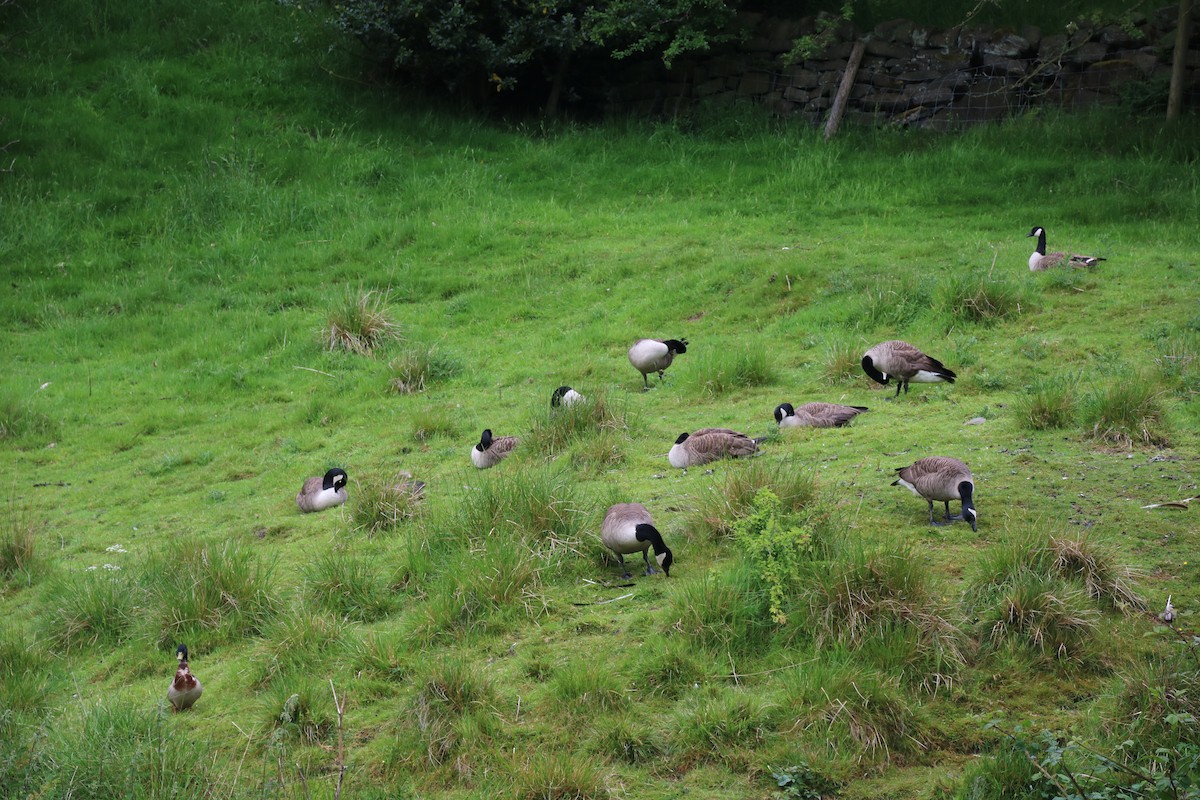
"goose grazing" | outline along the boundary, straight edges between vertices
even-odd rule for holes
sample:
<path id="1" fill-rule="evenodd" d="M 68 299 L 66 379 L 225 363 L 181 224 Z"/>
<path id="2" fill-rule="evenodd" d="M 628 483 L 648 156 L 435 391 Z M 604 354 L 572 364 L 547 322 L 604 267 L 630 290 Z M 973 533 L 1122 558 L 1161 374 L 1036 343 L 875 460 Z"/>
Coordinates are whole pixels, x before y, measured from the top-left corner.
<path id="1" fill-rule="evenodd" d="M 180 644 L 177 649 L 176 654 L 178 661 L 178 666 L 171 684 L 168 690 L 167 697 L 176 712 L 188 709 L 200 698 L 203 688 L 198 680 L 191 674 L 188 662 L 188 647 L 184 644 Z"/>
<path id="2" fill-rule="evenodd" d="M 674 467 L 684 469 L 684 475 L 689 467 L 702 465 L 720 459 L 753 456 L 758 452 L 758 445 L 762 439 L 754 439 L 740 433 L 726 429 L 707 428 L 699 430 L 692 434 L 682 433 L 671 448 L 668 455 L 670 464 Z"/>
<path id="3" fill-rule="evenodd" d="M 687 352 L 687 339 L 677 339 L 659 340 L 653 339 L 640 339 L 628 350 L 628 357 L 631 364 L 642 374 L 644 382 L 644 391 L 649 388 L 647 375 L 656 371 L 662 382 L 664 370 L 671 365 L 675 356 Z"/>
<path id="4" fill-rule="evenodd" d="M 1169 624 L 1175 620 L 1176 616 L 1175 608 L 1173 606 L 1171 597 L 1169 594 L 1164 610 L 1160 615 L 1161 620 Z"/>
<path id="5" fill-rule="evenodd" d="M 656 573 L 648 558 L 649 548 L 653 548 L 656 560 L 667 577 L 673 560 L 672 552 L 665 544 L 647 509 L 641 503 L 620 503 L 609 508 L 602 524 L 601 537 L 603 544 L 617 555 L 623 572 L 622 577 L 627 579 L 631 576 L 625 564 L 624 555 L 641 552 L 646 564 L 645 575 Z"/>
<path id="6" fill-rule="evenodd" d="M 967 519 L 973 531 L 977 531 L 977 515 L 973 501 L 974 482 L 972 474 L 966 463 L 950 457 L 935 456 L 921 459 L 907 467 L 897 468 L 898 478 L 892 485 L 899 485 L 908 489 L 916 495 L 928 500 L 931 525 L 943 525 L 934 519 L 933 505 L 935 500 L 945 502 L 946 523 L 959 519 Z M 962 514 L 951 516 L 949 506 L 950 500 L 961 500 Z"/>
<path id="7" fill-rule="evenodd" d="M 868 411 L 867 407 L 850 406 L 820 402 L 810 402 L 795 408 L 789 403 L 784 402 L 775 408 L 774 416 L 779 428 L 814 427 L 818 428 L 839 427 L 849 424 L 858 414 Z"/>
<path id="8" fill-rule="evenodd" d="M 947 368 L 939 361 L 928 356 L 912 345 L 898 340 L 891 340 L 876 345 L 867 351 L 862 358 L 862 366 L 868 377 L 885 386 L 893 379 L 897 382 L 896 398 L 902 387 L 907 395 L 910 382 L 925 383 L 947 382 L 953 383 L 956 377 L 955 373 Z"/>
<path id="9" fill-rule="evenodd" d="M 585 401 L 585 397 L 569 386 L 564 385 L 557 388 L 552 395 L 551 400 L 551 408 L 566 407 L 571 407 L 577 404 Z"/>
<path id="10" fill-rule="evenodd" d="M 481 441 L 473 447 L 471 453 L 472 464 L 480 469 L 491 468 L 507 457 L 519 443 L 519 438 L 510 436 L 494 437 L 490 428 L 482 431 Z"/>
<path id="11" fill-rule="evenodd" d="M 1046 233 L 1043 227 L 1035 226 L 1027 235 L 1027 237 L 1038 237 L 1037 245 L 1028 262 L 1030 271 L 1040 271 L 1059 266 L 1069 266 L 1077 268 L 1093 267 L 1106 258 L 1059 252 L 1046 253 Z"/>
<path id="12" fill-rule="evenodd" d="M 346 472 L 339 468 L 334 468 L 327 471 L 323 477 L 311 477 L 306 480 L 296 498 L 296 503 L 301 512 L 307 513 L 319 511 L 344 504 L 348 498 L 346 487 L 348 477 Z"/>

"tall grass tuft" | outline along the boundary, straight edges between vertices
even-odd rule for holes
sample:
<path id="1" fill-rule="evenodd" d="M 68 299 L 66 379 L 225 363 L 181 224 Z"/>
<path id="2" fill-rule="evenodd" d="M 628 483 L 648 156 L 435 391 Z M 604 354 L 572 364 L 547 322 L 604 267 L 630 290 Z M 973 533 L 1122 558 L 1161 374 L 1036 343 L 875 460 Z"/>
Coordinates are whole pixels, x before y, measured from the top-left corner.
<path id="1" fill-rule="evenodd" d="M 39 446 L 54 440 L 59 434 L 59 424 L 45 413 L 37 410 L 29 400 L 23 399 L 7 392 L 0 393 L 0 443 L 14 443 L 20 445 Z"/>
<path id="2" fill-rule="evenodd" d="M 325 669 L 326 662 L 346 646 L 345 625 L 342 619 L 327 612 L 315 612 L 300 604 L 277 616 L 266 629 L 256 660 L 259 672 L 256 678 L 260 685 L 273 685 L 281 679 L 303 671 L 316 672 Z"/>
<path id="3" fill-rule="evenodd" d="M 802 602 L 807 606 L 808 626 L 820 647 L 835 643 L 858 646 L 872 640 L 900 644 L 894 635 L 898 632 L 909 634 L 918 658 L 908 657 L 911 677 L 930 688 L 946 683 L 964 660 L 960 631 L 951 621 L 929 582 L 926 569 L 908 552 L 870 551 L 853 548 L 823 569 L 814 570 L 802 595 Z"/>
<path id="4" fill-rule="evenodd" d="M 579 713 L 589 715 L 599 712 L 616 710 L 628 707 L 629 701 L 623 676 L 604 660 L 593 657 L 580 657 L 571 660 L 557 669 L 550 681 L 550 695 L 558 706 L 567 714 Z"/>
<path id="5" fill-rule="evenodd" d="M 1087 661 L 1092 655 L 1093 640 L 1099 621 L 1099 613 L 1081 589 L 1064 581 L 1031 571 L 1021 571 L 990 594 L 987 603 L 977 607 L 978 625 L 983 640 L 995 648 L 1009 646 L 1025 650 L 1037 656 L 1053 659 Z"/>
<path id="6" fill-rule="evenodd" d="M 633 765 L 654 763 L 664 755 L 662 735 L 633 714 L 629 713 L 610 716 L 598 721 L 596 738 L 599 751 L 611 759 Z"/>
<path id="7" fill-rule="evenodd" d="M 1078 379 L 1059 376 L 1035 383 L 1018 401 L 1018 413 L 1023 424 L 1031 430 L 1049 430 L 1067 428 L 1073 424 L 1077 409 Z"/>
<path id="8" fill-rule="evenodd" d="M 49 704 L 50 698 L 48 693 L 53 683 L 58 679 L 57 670 L 49 656 L 39 647 L 15 629 L 6 625 L 0 628 L 0 709 L 27 712 L 40 710 Z M 4 728 L 4 721 L 0 719 L 0 729 Z M 0 711 L 1 718 L 5 711 Z"/>
<path id="9" fill-rule="evenodd" d="M 1112 551 L 1085 535 L 1067 536 L 1045 531 L 1034 531 L 994 546 L 979 556 L 971 579 L 964 593 L 964 599 L 970 605 L 984 599 L 997 588 L 1018 579 L 1022 573 L 1032 572 L 1050 579 L 1058 579 L 1074 583 L 1092 601 L 1106 607 L 1129 613 L 1144 611 L 1147 605 L 1134 586 L 1136 574 L 1130 567 L 1118 564 Z"/>
<path id="10" fill-rule="evenodd" d="M 884 280 L 883 285 L 872 284 L 861 287 L 859 294 L 861 305 L 851 311 L 850 322 L 860 328 L 869 330 L 878 328 L 895 329 L 910 325 L 919 315 L 927 311 L 932 305 L 933 288 L 929 279 L 910 278 Z M 856 365 L 861 363 L 861 353 L 858 353 L 859 359 Z"/>
<path id="11" fill-rule="evenodd" d="M 183 800 L 210 797 L 211 788 L 218 779 L 209 747 L 190 738 L 179 735 L 163 713 L 116 702 L 82 709 L 78 718 L 57 721 L 41 748 L 39 761 L 46 769 L 28 789 L 37 796 L 78 797 L 179 798 Z"/>
<path id="12" fill-rule="evenodd" d="M 1163 431 L 1163 410 L 1160 400 L 1160 393 L 1155 381 L 1146 375 L 1131 373 L 1123 375 L 1115 375 L 1105 384 L 1094 388 L 1082 401 L 1080 418 L 1086 433 L 1092 440 L 1130 447 L 1135 443 L 1155 446 L 1167 445 L 1168 441 Z"/>
<path id="13" fill-rule="evenodd" d="M 519 761 L 514 760 L 510 767 L 511 797 L 515 800 L 608 800 L 612 795 L 608 787 L 605 773 L 598 765 L 586 757 L 566 752 L 536 752 Z"/>
<path id="14" fill-rule="evenodd" d="M 534 416 L 530 433 L 522 438 L 522 445 L 547 457 L 552 457 L 575 441 L 588 440 L 610 433 L 620 433 L 628 430 L 628 410 L 615 404 L 604 391 L 595 391 L 585 401 L 566 406 L 551 408 L 548 413 L 541 412 Z"/>
<path id="15" fill-rule="evenodd" d="M 1200 393 L 1200 336 L 1193 334 L 1168 337 L 1158 341 L 1158 354 L 1154 359 L 1165 381 L 1172 385 L 1184 397 L 1193 398 Z"/>
<path id="16" fill-rule="evenodd" d="M 796 710 L 795 726 L 809 730 L 820 729 L 831 747 L 840 741 L 852 743 L 870 756 L 890 758 L 893 753 L 908 753 L 922 747 L 924 724 L 918 711 L 896 679 L 857 665 L 835 652 L 817 662 L 786 672 L 781 680 L 787 708 Z"/>
<path id="17" fill-rule="evenodd" d="M 365 290 L 361 288 L 346 290 L 339 304 L 328 312 L 325 334 L 325 345 L 328 350 L 341 350 L 362 355 L 370 355 L 378 347 L 401 336 L 399 327 L 390 317 L 387 311 L 389 293 L 376 290 Z"/>
<path id="18" fill-rule="evenodd" d="M 712 349 L 698 353 L 695 359 L 689 362 L 688 385 L 697 393 L 702 393 L 715 398 L 743 389 L 772 384 L 776 378 L 767 350 L 760 346 L 741 349 Z"/>
<path id="19" fill-rule="evenodd" d="M 694 650 L 686 639 L 680 636 L 660 636 L 649 638 L 633 653 L 627 671 L 638 676 L 638 690 L 653 696 L 673 699 L 686 692 L 707 676 L 709 662 L 703 651 Z"/>
<path id="20" fill-rule="evenodd" d="M 1125 757 L 1153 754 L 1158 747 L 1177 752 L 1181 743 L 1190 742 L 1194 745 L 1200 735 L 1200 671 L 1197 667 L 1195 641 L 1167 655 L 1133 662 L 1117 683 L 1109 712 L 1103 722 L 1107 735 L 1118 742 L 1125 742 Z"/>
<path id="21" fill-rule="evenodd" d="M 402 470 L 392 477 L 376 474 L 360 480 L 356 479 L 356 486 L 348 507 L 350 524 L 353 530 L 365 533 L 372 537 L 380 533 L 392 530 L 420 513 L 424 496 L 424 483 L 416 480 L 406 471 Z"/>
<path id="22" fill-rule="evenodd" d="M 229 540 L 211 544 L 189 537 L 175 541 L 149 556 L 141 573 L 141 583 L 150 601 L 148 605 L 152 636 L 159 646 L 170 646 L 180 642 L 211 644 L 230 641 L 240 636 L 261 634 L 278 609 L 278 602 L 272 587 L 274 566 L 248 547 Z"/>
<path id="23" fill-rule="evenodd" d="M 88 571 L 60 575 L 47 585 L 38 619 L 50 641 L 63 650 L 72 650 L 97 644 L 117 645 L 129 638 L 142 598 L 137 585 L 120 571 L 100 568 Z"/>
<path id="24" fill-rule="evenodd" d="M 302 674 L 292 674 L 275 682 L 263 696 L 263 710 L 267 727 L 273 730 L 272 739 L 274 743 L 291 740 L 308 745 L 318 744 L 326 740 L 335 727 L 335 711 L 330 684 L 324 679 Z"/>
<path id="25" fill-rule="evenodd" d="M 716 652 L 752 652 L 761 648 L 770 640 L 772 628 L 768 611 L 769 600 L 757 577 L 748 565 L 740 565 L 734 569 L 711 572 L 673 584 L 669 602 L 670 613 L 666 617 L 674 621 L 670 630 L 684 635 L 697 644 Z"/>
<path id="26" fill-rule="evenodd" d="M 738 687 L 730 687 L 717 685 L 694 694 L 687 702 L 678 706 L 672 723 L 672 747 L 684 760 L 726 761 L 739 756 L 742 749 L 753 750 L 761 746 L 773 728 L 779 709 L 762 696 Z"/>
<path id="27" fill-rule="evenodd" d="M 40 565 L 37 549 L 39 535 L 43 533 L 46 526 L 46 519 L 26 505 L 9 502 L 2 510 L 3 516 L 0 520 L 0 582 L 11 585 L 30 585 Z"/>
<path id="28" fill-rule="evenodd" d="M 440 351 L 436 345 L 413 345 L 402 349 L 389 363 L 389 390 L 399 394 L 410 394 L 424 391 L 432 385 L 454 377 L 461 373 L 462 365 L 457 359 Z"/>
<path id="29" fill-rule="evenodd" d="M 314 606 L 343 618 L 363 622 L 369 622 L 383 618 L 395 609 L 395 599 L 385 578 L 366 557 L 353 555 L 343 550 L 334 549 L 326 552 L 308 565 L 304 571 L 306 599 Z"/>
<path id="30" fill-rule="evenodd" d="M 1031 309 L 1027 291 L 1022 284 L 1007 280 L 996 280 L 984 275 L 960 272 L 947 277 L 942 283 L 939 293 L 939 307 L 953 321 L 981 324 L 988 324 L 1015 316 Z"/>
<path id="31" fill-rule="evenodd" d="M 749 511 L 757 494 L 764 489 L 770 490 L 779 500 L 783 513 L 811 516 L 818 513 L 817 503 L 818 495 L 816 472 L 794 460 L 773 461 L 755 460 L 748 463 L 738 470 L 727 472 L 722 483 L 710 486 L 701 491 L 688 515 L 688 528 L 705 532 L 714 539 L 726 538 L 733 535 L 737 521 Z"/>
<path id="32" fill-rule="evenodd" d="M 413 412 L 408 419 L 412 438 L 423 445 L 436 437 L 457 438 L 461 435 L 464 429 L 462 423 L 461 414 L 453 410 L 434 407 L 424 407 Z"/>
<path id="33" fill-rule="evenodd" d="M 863 378 L 861 365 L 862 353 L 862 348 L 854 343 L 840 340 L 831 340 L 825 346 L 821 365 L 823 378 L 829 384 L 839 384 Z"/>
<path id="34" fill-rule="evenodd" d="M 435 765 L 443 763 L 460 744 L 462 734 L 458 724 L 463 717 L 476 713 L 488 715 L 496 699 L 495 689 L 486 674 L 459 656 L 447 656 L 437 660 L 427 670 L 413 701 L 414 718 L 428 761 Z"/>
<path id="35" fill-rule="evenodd" d="M 540 550 L 578 549 L 586 521 L 586 511 L 577 496 L 576 486 L 566 473 L 546 468 L 533 468 L 519 471 L 479 475 L 475 485 L 460 504 L 454 526 L 465 538 L 486 537 L 493 533 L 515 537 Z"/>

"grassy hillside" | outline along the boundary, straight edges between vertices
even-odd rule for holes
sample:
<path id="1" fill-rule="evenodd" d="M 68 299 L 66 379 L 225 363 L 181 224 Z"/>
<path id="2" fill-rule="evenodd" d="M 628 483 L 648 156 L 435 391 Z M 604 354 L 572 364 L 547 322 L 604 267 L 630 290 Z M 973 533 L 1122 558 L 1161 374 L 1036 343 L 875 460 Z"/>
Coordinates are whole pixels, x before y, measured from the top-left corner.
<path id="1" fill-rule="evenodd" d="M 434 110 L 354 82 L 302 21 L 271 3 L 155 3 L 148 9 L 79 2 L 0 7 L 1 265 L 0 462 L 7 477 L 0 521 L 0 782 L 7 796 L 333 797 L 344 765 L 343 797 L 630 797 L 984 797 L 1047 796 L 1008 736 L 1048 729 L 1112 754 L 1146 769 L 1156 746 L 1196 754 L 1195 667 L 1183 642 L 1154 620 L 1170 593 L 1185 631 L 1197 600 L 1194 512 L 1140 507 L 1199 494 L 1198 137 L 1194 118 L 1174 127 L 1120 115 L 1028 119 L 952 137 L 854 130 L 832 143 L 782 122 L 721 113 L 699 123 L 615 123 L 593 128 L 493 124 Z M 975 472 L 979 526 L 928 527 L 926 503 L 892 484 L 894 469 L 933 454 L 961 457 Z M 649 507 L 675 556 L 671 574 L 622 578 L 597 538 L 605 508 L 632 500 Z M 916 386 L 895 400 L 857 366 L 866 348 L 891 337 L 912 341 L 959 373 L 955 385 Z M 679 432 L 723 425 L 768 438 L 758 459 L 676 471 L 665 456 Z M 837 401 L 871 407 L 848 428 L 777 434 L 770 412 L 783 401 Z M 688 338 L 688 350 L 647 393 L 625 352 L 638 337 Z M 1107 257 L 1098 270 L 1030 274 L 1031 225 L 1046 226 L 1051 244 Z M 348 505 L 302 516 L 293 501 L 302 481 L 338 465 L 351 475 Z M 164 697 L 181 641 L 206 692 L 191 711 L 172 715 Z M 525 439 L 509 461 L 479 473 L 467 456 L 483 428 Z M 329 347 L 330 330 L 379 334 L 369 354 Z M 427 483 L 425 501 L 411 505 L 390 490 L 402 469 Z M 593 403 L 551 417 L 549 396 L 569 383 Z"/>

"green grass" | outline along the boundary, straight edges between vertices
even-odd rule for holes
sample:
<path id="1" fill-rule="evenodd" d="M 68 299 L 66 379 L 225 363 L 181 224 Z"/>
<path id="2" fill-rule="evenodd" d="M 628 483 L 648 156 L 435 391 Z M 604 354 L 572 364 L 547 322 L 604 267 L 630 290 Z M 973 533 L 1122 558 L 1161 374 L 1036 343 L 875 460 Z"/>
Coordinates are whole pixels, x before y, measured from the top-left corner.
<path id="1" fill-rule="evenodd" d="M 1115 112 L 1023 118 L 945 138 L 912 131 L 844 129 L 831 143 L 796 122 L 729 110 L 706 119 L 515 122 L 482 119 L 366 83 L 302 18 L 275 3 L 1 4 L 0 93 L 4 367 L 0 372 L 0 464 L 6 502 L 0 527 L 0 795 L 333 796 L 339 769 L 331 681 L 350 698 L 343 726 L 347 789 L 355 796 L 741 798 L 775 791 L 770 769 L 809 764 L 845 798 L 954 796 L 962 785 L 1012 787 L 1007 761 L 985 775 L 971 766 L 996 743 L 983 724 L 997 712 L 1107 748 L 1127 739 L 1169 747 L 1193 734 L 1165 720 L 1191 714 L 1194 676 L 1154 617 L 1169 593 L 1183 612 L 1199 604 L 1190 513 L 1140 506 L 1195 495 L 1200 423 L 1195 367 L 1200 138 L 1193 116 L 1172 126 Z M 963 458 L 974 471 L 980 526 L 928 527 L 924 504 L 891 483 L 895 468 L 935 453 Z M 812 533 L 812 550 L 772 593 L 732 532 L 763 487 L 781 498 L 781 517 Z M 676 557 L 670 574 L 620 579 L 598 536 L 605 508 L 629 500 L 646 504 Z M 917 385 L 897 399 L 865 378 L 857 361 L 873 343 L 907 339 L 959 373 L 955 385 Z M 767 437 L 757 458 L 673 471 L 665 456 L 679 432 L 712 425 Z M 1034 223 L 1062 231 L 1062 247 L 1102 249 L 1103 270 L 1031 276 L 1025 234 Z M 870 406 L 851 427 L 777 433 L 770 411 L 784 399 Z M 648 393 L 625 357 L 635 339 L 687 337 L 689 349 Z M 293 503 L 299 483 L 336 463 L 353 477 L 346 507 L 302 516 Z M 185 715 L 165 709 L 174 640 L 185 638 L 206 693 Z M 485 427 L 524 443 L 496 469 L 475 471 L 468 453 Z M 403 469 L 427 484 L 421 504 L 399 508 L 387 492 Z M 550 392 L 568 383 L 591 401 L 550 413 Z"/>

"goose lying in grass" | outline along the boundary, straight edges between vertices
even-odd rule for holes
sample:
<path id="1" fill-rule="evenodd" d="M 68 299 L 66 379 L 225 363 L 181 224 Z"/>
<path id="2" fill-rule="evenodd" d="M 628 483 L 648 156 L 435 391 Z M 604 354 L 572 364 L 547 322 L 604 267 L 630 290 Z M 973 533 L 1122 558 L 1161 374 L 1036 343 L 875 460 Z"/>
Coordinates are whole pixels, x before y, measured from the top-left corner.
<path id="1" fill-rule="evenodd" d="M 519 438 L 510 436 L 494 437 L 490 429 L 484 429 L 480 441 L 472 448 L 471 455 L 472 463 L 479 469 L 491 468 L 506 458 L 520 442 Z"/>
<path id="2" fill-rule="evenodd" d="M 301 512 L 315 512 L 344 504 L 347 500 L 348 496 L 346 488 L 348 477 L 345 471 L 339 468 L 334 468 L 327 471 L 323 477 L 311 477 L 306 480 L 296 498 L 296 503 Z"/>
<path id="3" fill-rule="evenodd" d="M 867 351 L 862 358 L 862 366 L 868 377 L 885 386 L 894 379 L 897 383 L 896 396 L 898 396 L 902 387 L 907 395 L 909 382 L 926 383 L 946 382 L 953 383 L 956 377 L 955 373 L 947 368 L 939 361 L 927 355 L 912 345 L 898 340 L 890 340 L 876 345 Z"/>
<path id="4" fill-rule="evenodd" d="M 652 339 L 640 339 L 628 350 L 628 357 L 631 364 L 642 374 L 644 382 L 644 391 L 649 388 L 647 375 L 653 372 L 657 372 L 661 383 L 664 371 L 672 364 L 674 357 L 687 352 L 687 339 L 677 339 L 660 340 Z"/>
<path id="5" fill-rule="evenodd" d="M 814 427 L 821 428 L 845 426 L 859 414 L 868 411 L 867 407 L 850 406 L 820 402 L 810 402 L 794 408 L 792 404 L 784 402 L 775 408 L 774 416 L 779 428 Z"/>
<path id="6" fill-rule="evenodd" d="M 564 385 L 557 388 L 552 395 L 551 400 L 551 408 L 566 407 L 571 407 L 579 403 L 585 402 L 585 397 L 569 386 Z"/>
<path id="7" fill-rule="evenodd" d="M 689 467 L 701 465 L 725 458 L 735 458 L 751 456 L 758 452 L 758 444 L 763 440 L 753 439 L 736 431 L 720 428 L 704 428 L 689 434 L 685 432 L 678 437 L 668 454 L 670 464 L 674 467 L 683 469 L 685 474 Z"/>
<path id="8" fill-rule="evenodd" d="M 966 463 L 950 457 L 936 456 L 921 459 L 907 467 L 897 468 L 898 479 L 891 484 L 903 486 L 929 502 L 930 525 L 946 524 L 935 521 L 933 509 L 934 501 L 944 501 L 947 523 L 960 519 L 967 519 L 973 531 L 977 531 L 977 516 L 973 501 L 974 482 L 972 474 Z M 961 515 L 951 516 L 949 505 L 950 500 L 961 500 Z"/>
<path id="9" fill-rule="evenodd" d="M 1043 227 L 1035 226 L 1026 237 L 1037 237 L 1038 241 L 1034 251 L 1029 258 L 1029 270 L 1034 271 L 1041 271 L 1059 266 L 1068 266 L 1076 268 L 1082 268 L 1093 267 L 1106 258 L 1059 252 L 1046 253 L 1046 233 Z"/>
<path id="10" fill-rule="evenodd" d="M 623 503 L 610 506 L 602 523 L 601 534 L 602 543 L 617 555 L 623 572 L 622 578 L 630 578 L 630 573 L 626 567 L 624 558 L 626 554 L 641 552 L 646 564 L 645 575 L 654 574 L 655 570 L 649 561 L 648 552 L 653 547 L 656 560 L 667 577 L 673 560 L 673 554 L 665 544 L 647 509 L 641 503 Z"/>
<path id="11" fill-rule="evenodd" d="M 176 654 L 178 661 L 178 666 L 171 684 L 168 689 L 167 697 L 175 712 L 189 709 L 200 697 L 203 691 L 201 684 L 190 672 L 188 660 L 188 649 L 185 644 L 180 644 L 177 649 Z"/>

